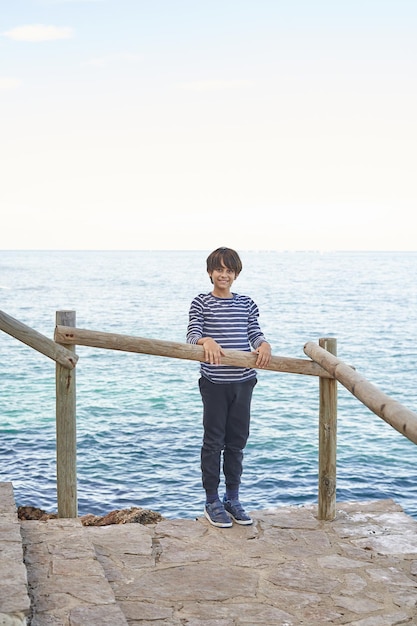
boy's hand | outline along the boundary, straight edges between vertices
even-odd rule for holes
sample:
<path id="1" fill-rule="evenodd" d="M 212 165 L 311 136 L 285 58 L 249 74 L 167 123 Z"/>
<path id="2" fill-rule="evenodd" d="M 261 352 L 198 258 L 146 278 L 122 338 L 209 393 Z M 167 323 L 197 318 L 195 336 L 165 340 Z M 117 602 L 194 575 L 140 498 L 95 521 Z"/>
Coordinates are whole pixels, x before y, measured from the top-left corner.
<path id="1" fill-rule="evenodd" d="M 202 344 L 204 349 L 205 356 L 205 360 L 212 365 L 219 365 L 221 362 L 221 356 L 224 356 L 225 354 L 221 347 L 215 340 L 211 338 L 206 338 Z"/>
<path id="2" fill-rule="evenodd" d="M 262 368 L 268 366 L 270 362 L 271 358 L 271 347 L 269 343 L 263 342 L 258 348 L 255 352 L 258 356 L 256 363 L 256 367 Z"/>

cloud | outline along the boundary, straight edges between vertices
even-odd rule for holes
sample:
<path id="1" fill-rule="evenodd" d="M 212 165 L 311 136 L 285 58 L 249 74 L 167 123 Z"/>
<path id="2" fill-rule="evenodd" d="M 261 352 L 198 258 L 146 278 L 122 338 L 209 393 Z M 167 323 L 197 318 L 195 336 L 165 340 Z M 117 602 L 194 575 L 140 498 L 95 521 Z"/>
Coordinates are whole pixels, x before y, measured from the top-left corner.
<path id="1" fill-rule="evenodd" d="M 18 88 L 21 84 L 21 80 L 16 78 L 6 77 L 1 77 L 0 75 L 0 90 L 12 90 Z"/>
<path id="2" fill-rule="evenodd" d="M 105 0 L 44 0 L 45 5 L 46 4 L 58 4 L 77 3 L 98 3 L 105 2 Z"/>
<path id="3" fill-rule="evenodd" d="M 143 61 L 143 56 L 138 54 L 128 53 L 116 53 L 100 57 L 95 57 L 88 60 L 83 65 L 98 67 L 107 67 L 111 65 L 123 63 L 137 63 Z"/>
<path id="4" fill-rule="evenodd" d="M 217 91 L 235 89 L 247 88 L 253 86 L 253 82 L 246 80 L 198 80 L 200 81 L 195 81 L 184 83 L 178 85 L 181 89 L 200 92 L 205 91 Z"/>
<path id="5" fill-rule="evenodd" d="M 38 42 L 65 39 L 70 39 L 73 35 L 73 30 L 69 27 L 59 27 L 51 25 L 35 24 L 30 25 L 24 25 L 16 27 L 3 33 L 3 35 L 16 41 Z"/>

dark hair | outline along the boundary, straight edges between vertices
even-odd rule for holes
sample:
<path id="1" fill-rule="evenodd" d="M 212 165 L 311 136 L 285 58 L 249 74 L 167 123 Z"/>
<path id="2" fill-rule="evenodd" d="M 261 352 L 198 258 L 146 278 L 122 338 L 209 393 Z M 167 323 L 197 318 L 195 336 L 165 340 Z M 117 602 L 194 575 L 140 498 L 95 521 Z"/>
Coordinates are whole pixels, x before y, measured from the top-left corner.
<path id="1" fill-rule="evenodd" d="M 242 270 L 242 263 L 240 258 L 237 252 L 230 248 L 224 247 L 220 247 L 212 252 L 207 259 L 207 272 L 210 273 L 223 265 L 229 269 L 235 272 L 237 278 Z"/>

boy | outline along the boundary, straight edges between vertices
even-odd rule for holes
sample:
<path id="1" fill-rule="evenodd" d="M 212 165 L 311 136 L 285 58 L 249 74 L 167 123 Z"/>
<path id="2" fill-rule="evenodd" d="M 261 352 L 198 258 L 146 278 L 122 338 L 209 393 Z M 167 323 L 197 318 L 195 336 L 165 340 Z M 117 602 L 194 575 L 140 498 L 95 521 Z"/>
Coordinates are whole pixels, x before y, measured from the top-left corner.
<path id="1" fill-rule="evenodd" d="M 237 252 L 229 248 L 221 247 L 212 252 L 207 259 L 207 269 L 213 288 L 210 293 L 196 296 L 190 306 L 187 342 L 204 346 L 205 362 L 201 363 L 199 385 L 203 406 L 203 421 L 204 433 L 201 451 L 201 465 L 203 486 L 206 492 L 205 516 L 212 525 L 223 528 L 232 526 L 232 518 L 237 524 L 247 525 L 253 522 L 239 501 L 239 486 L 241 481 L 243 453 L 249 434 L 250 408 L 253 389 L 257 381 L 255 369 L 221 365 L 221 357 L 225 355 L 224 348 L 251 352 L 251 345 L 257 354 L 256 367 L 262 368 L 270 363 L 271 349 L 260 328 L 258 321 L 259 313 L 256 305 L 251 298 L 231 292 L 232 284 L 242 271 L 242 264 Z M 219 497 L 220 468 L 222 451 L 226 491 L 222 502 Z"/>

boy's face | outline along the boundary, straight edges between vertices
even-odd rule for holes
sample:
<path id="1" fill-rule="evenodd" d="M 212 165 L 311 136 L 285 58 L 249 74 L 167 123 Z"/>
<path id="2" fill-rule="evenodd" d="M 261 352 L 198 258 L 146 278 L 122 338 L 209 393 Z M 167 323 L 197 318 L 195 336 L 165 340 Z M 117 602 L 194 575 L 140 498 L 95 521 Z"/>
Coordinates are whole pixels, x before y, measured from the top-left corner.
<path id="1" fill-rule="evenodd" d="M 227 267 L 222 263 L 220 267 L 214 269 L 211 273 L 209 272 L 210 279 L 214 286 L 212 294 L 222 297 L 226 297 L 230 295 L 231 287 L 234 281 L 237 276 L 235 271 Z"/>

